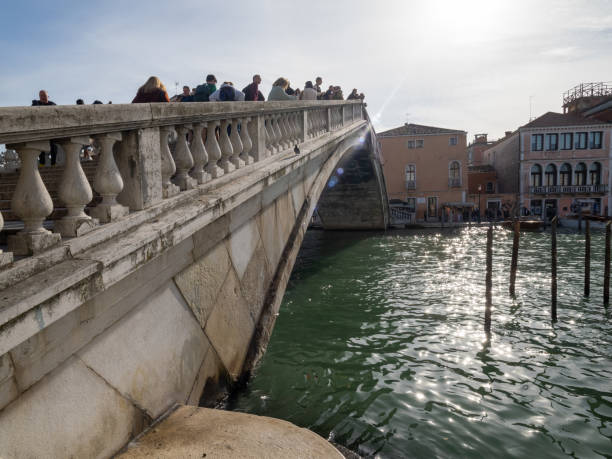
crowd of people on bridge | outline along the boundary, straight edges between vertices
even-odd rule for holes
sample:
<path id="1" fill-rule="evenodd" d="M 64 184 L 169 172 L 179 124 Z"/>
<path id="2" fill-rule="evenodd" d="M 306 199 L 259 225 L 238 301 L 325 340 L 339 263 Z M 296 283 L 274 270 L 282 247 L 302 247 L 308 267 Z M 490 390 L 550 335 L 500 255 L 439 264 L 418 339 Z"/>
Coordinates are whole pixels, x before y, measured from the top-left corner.
<path id="1" fill-rule="evenodd" d="M 197 102 L 218 101 L 222 102 L 229 101 L 265 101 L 266 99 L 259 88 L 262 81 L 261 76 L 257 74 L 252 77 L 252 82 L 241 90 L 237 89 L 232 81 L 225 81 L 218 88 L 216 76 L 210 73 L 206 78 L 205 82 L 193 88 L 183 86 L 183 93 L 169 98 L 166 88 L 158 77 L 152 76 L 139 88 L 136 95 L 131 103 L 152 102 Z M 301 100 L 345 100 L 340 86 L 331 85 L 325 92 L 321 86 L 323 82 L 321 77 L 317 77 L 314 84 L 310 81 L 305 82 L 303 90 L 291 88 L 290 81 L 286 78 L 280 77 L 273 84 L 268 96 L 268 101 Z M 364 99 L 365 95 L 354 88 L 347 99 Z"/>

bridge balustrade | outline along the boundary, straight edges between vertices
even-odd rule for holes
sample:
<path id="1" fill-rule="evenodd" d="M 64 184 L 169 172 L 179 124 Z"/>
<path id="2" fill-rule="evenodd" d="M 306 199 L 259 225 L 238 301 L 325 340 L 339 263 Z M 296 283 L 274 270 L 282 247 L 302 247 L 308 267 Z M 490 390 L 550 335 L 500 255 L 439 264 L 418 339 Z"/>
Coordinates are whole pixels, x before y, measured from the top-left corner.
<path id="1" fill-rule="evenodd" d="M 10 208 L 0 206 L 0 231 L 4 228 L 2 211 L 12 219 L 10 231 L 2 231 L 7 238 L 9 253 L 0 251 L 0 266 L 10 263 L 14 255 L 23 256 L 36 254 L 59 243 L 64 238 L 78 237 L 103 224 L 116 221 L 131 212 L 140 211 L 187 190 L 206 185 L 238 170 L 292 150 L 294 146 L 308 142 L 363 119 L 362 101 L 301 102 L 153 104 L 0 108 L 0 141 L 16 151 L 21 162 L 16 183 L 2 182 L 0 203 L 10 202 Z M 52 143 L 60 145 L 66 156 L 54 201 L 40 173 L 38 159 L 41 152 L 49 152 Z M 84 145 L 94 145 L 99 156 L 92 187 L 81 163 L 80 153 Z M 45 220 L 61 206 L 63 215 L 51 224 Z"/>

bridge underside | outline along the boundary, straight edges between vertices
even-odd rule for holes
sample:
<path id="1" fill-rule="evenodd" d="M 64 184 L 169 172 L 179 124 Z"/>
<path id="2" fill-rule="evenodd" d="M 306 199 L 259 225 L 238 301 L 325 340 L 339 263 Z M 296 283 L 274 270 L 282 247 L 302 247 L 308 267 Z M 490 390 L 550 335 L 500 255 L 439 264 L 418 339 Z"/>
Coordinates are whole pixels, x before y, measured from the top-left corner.
<path id="1" fill-rule="evenodd" d="M 133 214 L 104 228 L 116 236 L 103 240 L 95 231 L 37 257 L 31 268 L 45 264 L 47 270 L 23 279 L 15 272 L 4 277 L 3 294 L 13 297 L 23 313 L 0 329 L 0 450 L 5 457 L 109 457 L 176 403 L 198 404 L 212 401 L 222 388 L 250 370 L 265 349 L 299 248 L 316 205 L 326 228 L 383 229 L 388 219 L 382 174 L 368 124 L 362 121 L 331 136 L 305 144 L 299 157 L 291 153 L 252 165 L 214 187 L 201 186 L 166 200 L 146 215 Z"/>

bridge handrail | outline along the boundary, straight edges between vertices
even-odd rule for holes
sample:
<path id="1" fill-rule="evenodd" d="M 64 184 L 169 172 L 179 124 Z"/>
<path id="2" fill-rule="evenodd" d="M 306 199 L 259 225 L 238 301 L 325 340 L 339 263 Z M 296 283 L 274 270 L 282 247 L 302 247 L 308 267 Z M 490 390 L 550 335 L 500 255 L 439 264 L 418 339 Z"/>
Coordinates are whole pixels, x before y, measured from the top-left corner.
<path id="1" fill-rule="evenodd" d="M 10 107 L 0 108 L 0 141 L 18 153 L 21 166 L 16 184 L 10 185 L 5 178 L 0 185 L 0 193 L 11 194 L 11 212 L 25 227 L 16 234 L 8 236 L 9 253 L 0 253 L 0 266 L 12 263 L 12 254 L 26 256 L 36 254 L 58 244 L 64 237 L 78 237 L 101 224 L 115 221 L 132 211 L 143 210 L 179 193 L 212 181 L 233 171 L 280 153 L 364 119 L 363 101 L 340 101 L 177 103 L 74 106 Z M 54 222 L 54 233 L 49 231 L 42 225 L 56 207 L 37 165 L 39 154 L 50 151 L 51 143 L 59 145 L 67 157 L 57 185 L 58 197 L 67 215 Z M 92 187 L 102 199 L 87 215 L 84 211 L 93 199 L 93 191 L 78 156 L 82 147 L 94 143 L 99 154 Z M 4 226 L 0 211 L 0 231 Z"/>

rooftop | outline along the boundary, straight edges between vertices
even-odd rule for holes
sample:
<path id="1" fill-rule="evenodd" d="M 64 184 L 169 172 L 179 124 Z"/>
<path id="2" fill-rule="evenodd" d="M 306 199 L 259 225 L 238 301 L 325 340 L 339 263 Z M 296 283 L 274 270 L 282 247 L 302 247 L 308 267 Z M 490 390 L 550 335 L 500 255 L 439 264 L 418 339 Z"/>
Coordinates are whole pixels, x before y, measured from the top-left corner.
<path id="1" fill-rule="evenodd" d="M 591 125 L 600 124 L 608 124 L 608 123 L 594 119 L 588 119 L 572 114 L 564 114 L 552 112 L 547 112 L 522 127 L 526 128 L 552 127 L 567 126 Z"/>
<path id="2" fill-rule="evenodd" d="M 423 135 L 448 134 L 465 134 L 465 131 L 462 130 L 450 129 L 421 125 L 411 123 L 407 123 L 402 126 L 385 131 L 377 134 L 377 136 L 382 137 L 404 136 Z"/>

